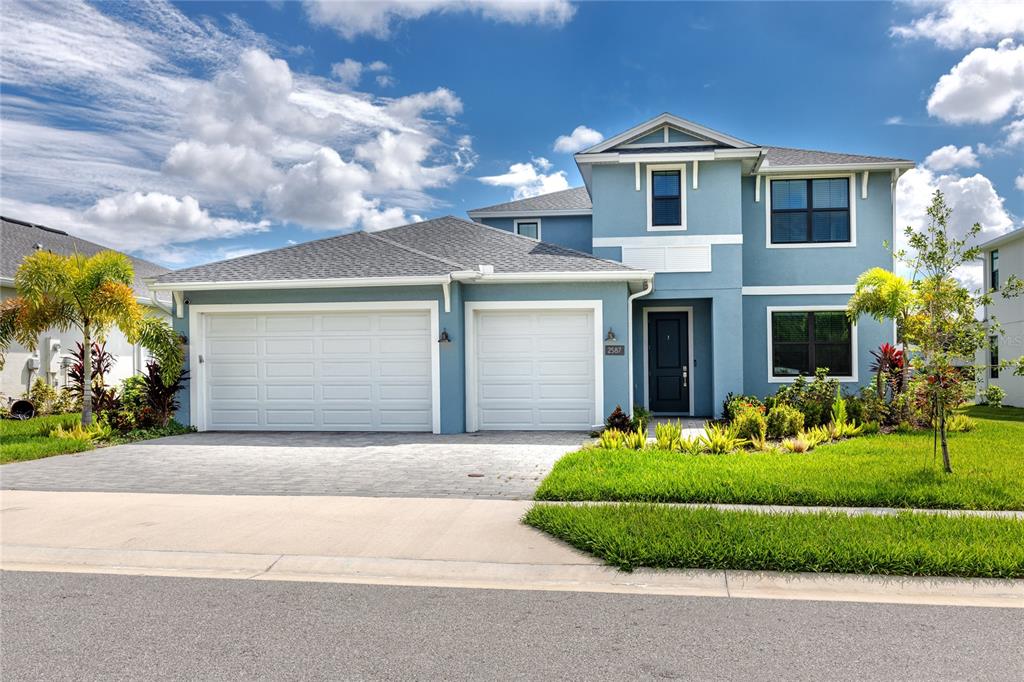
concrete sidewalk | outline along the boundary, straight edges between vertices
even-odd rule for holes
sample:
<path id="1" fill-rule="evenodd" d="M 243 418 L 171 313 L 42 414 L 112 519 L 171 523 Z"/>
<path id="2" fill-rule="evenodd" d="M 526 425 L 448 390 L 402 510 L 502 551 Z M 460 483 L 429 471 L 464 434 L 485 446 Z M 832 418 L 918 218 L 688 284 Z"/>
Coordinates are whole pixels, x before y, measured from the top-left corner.
<path id="1" fill-rule="evenodd" d="M 1024 607 L 1024 581 L 938 579 L 732 571 L 662 571 L 643 569 L 625 574 L 519 523 L 530 502 L 483 500 L 321 497 L 278 497 L 5 491 L 0 494 L 0 569 L 270 580 L 287 580 L 476 588 L 543 590 L 1012 607 Z"/>

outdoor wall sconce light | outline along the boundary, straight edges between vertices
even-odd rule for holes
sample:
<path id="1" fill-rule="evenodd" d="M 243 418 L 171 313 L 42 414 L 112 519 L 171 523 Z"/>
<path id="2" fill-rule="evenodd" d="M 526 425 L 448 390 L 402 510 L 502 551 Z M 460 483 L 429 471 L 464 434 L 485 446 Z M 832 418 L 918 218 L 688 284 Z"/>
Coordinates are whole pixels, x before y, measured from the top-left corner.
<path id="1" fill-rule="evenodd" d="M 612 328 L 609 328 L 607 335 L 605 339 L 606 342 L 613 342 L 617 341 L 617 337 L 616 337 Z"/>
<path id="2" fill-rule="evenodd" d="M 438 340 L 438 343 L 450 343 L 451 339 L 446 329 L 443 329 Z"/>

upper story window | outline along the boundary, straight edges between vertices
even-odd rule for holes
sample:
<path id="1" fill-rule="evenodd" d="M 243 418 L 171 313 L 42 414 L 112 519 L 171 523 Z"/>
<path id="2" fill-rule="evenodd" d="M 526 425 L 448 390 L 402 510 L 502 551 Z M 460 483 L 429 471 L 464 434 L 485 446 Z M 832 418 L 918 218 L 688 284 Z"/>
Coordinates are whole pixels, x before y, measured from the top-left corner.
<path id="1" fill-rule="evenodd" d="M 686 230 L 685 166 L 681 165 L 656 165 L 648 166 L 648 230 Z"/>
<path id="2" fill-rule="evenodd" d="M 528 220 L 514 220 L 514 233 L 531 238 L 539 241 L 541 238 L 541 223 L 539 219 L 532 219 Z"/>
<path id="3" fill-rule="evenodd" d="M 770 241 L 772 245 L 801 244 L 830 244 L 851 242 L 852 226 L 850 204 L 850 178 L 836 178 L 792 179 L 771 180 Z"/>
<path id="4" fill-rule="evenodd" d="M 830 376 L 843 377 L 854 377 L 854 340 L 853 327 L 844 310 L 809 311 L 789 310 L 769 310 L 770 320 L 771 378 L 794 378 L 801 375 L 813 376 L 818 367 L 828 368 Z"/>
<path id="5" fill-rule="evenodd" d="M 998 290 L 999 286 L 999 267 L 998 262 L 999 254 L 999 250 L 992 250 L 990 253 L 990 288 L 993 290 Z"/>

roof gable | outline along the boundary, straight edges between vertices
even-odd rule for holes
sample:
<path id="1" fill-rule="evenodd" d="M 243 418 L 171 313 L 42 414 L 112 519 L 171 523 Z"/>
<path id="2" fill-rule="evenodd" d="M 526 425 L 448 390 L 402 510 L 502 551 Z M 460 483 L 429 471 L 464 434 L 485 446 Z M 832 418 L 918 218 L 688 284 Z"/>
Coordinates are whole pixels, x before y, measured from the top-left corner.
<path id="1" fill-rule="evenodd" d="M 565 190 L 558 191 L 517 200 L 469 210 L 468 214 L 473 218 L 505 214 L 512 216 L 545 215 L 589 215 L 592 211 L 592 202 L 586 187 L 576 187 Z"/>
<path id="2" fill-rule="evenodd" d="M 752 148 L 756 145 L 666 112 L 602 142 L 579 153 L 583 155 L 605 152 L 625 144 L 674 144 L 678 145 L 693 144 L 709 144 L 734 148 Z M 657 134 L 663 135 L 660 142 L 656 141 Z M 669 139 L 665 140 L 666 130 Z"/>

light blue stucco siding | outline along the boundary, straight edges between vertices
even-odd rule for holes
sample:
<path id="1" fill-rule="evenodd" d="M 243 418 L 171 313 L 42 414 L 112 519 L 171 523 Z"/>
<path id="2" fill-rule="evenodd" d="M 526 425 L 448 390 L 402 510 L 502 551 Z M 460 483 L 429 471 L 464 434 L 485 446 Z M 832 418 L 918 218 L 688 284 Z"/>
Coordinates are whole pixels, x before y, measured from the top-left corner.
<path id="1" fill-rule="evenodd" d="M 861 174 L 856 174 L 855 191 L 849 196 L 856 206 L 856 246 L 766 248 L 766 212 L 765 193 L 769 190 L 762 179 L 761 201 L 755 202 L 754 178 L 744 177 L 742 195 L 744 251 L 743 284 L 747 286 L 767 286 L 833 284 L 853 284 L 859 274 L 872 267 L 892 268 L 892 254 L 884 245 L 893 241 L 892 203 L 890 188 L 890 172 L 869 173 L 868 199 L 861 198 Z"/>
<path id="2" fill-rule="evenodd" d="M 693 162 L 686 162 L 687 180 L 685 184 L 687 227 L 686 231 L 647 231 L 647 164 L 641 164 L 641 182 L 639 192 L 635 188 L 635 172 L 633 164 L 594 165 L 592 173 L 593 222 L 593 237 L 656 236 L 678 235 L 739 234 L 742 229 L 741 192 L 741 165 L 739 161 L 725 160 L 699 162 L 698 189 L 693 188 Z"/>
<path id="3" fill-rule="evenodd" d="M 187 292 L 188 303 L 182 318 L 173 317 L 174 328 L 188 338 L 190 334 L 188 309 L 191 305 L 415 301 L 437 301 L 440 329 L 447 330 L 452 342 L 440 345 L 441 433 L 459 433 L 465 431 L 465 321 L 465 301 L 517 301 L 600 300 L 602 310 L 602 335 L 610 327 L 624 335 L 627 325 L 626 311 L 628 288 L 625 283 L 504 284 L 470 285 L 452 283 L 450 312 L 445 313 L 442 291 L 440 285 L 428 286 L 325 289 L 301 289 Z M 596 418 L 599 422 L 619 403 L 625 404 L 628 393 L 627 362 L 625 356 L 602 356 L 605 412 Z M 181 405 L 176 417 L 183 423 L 190 423 L 189 393 L 186 389 L 179 396 Z"/>
<path id="4" fill-rule="evenodd" d="M 772 307 L 798 307 L 808 309 L 815 306 L 839 306 L 848 303 L 849 295 L 817 295 L 773 296 L 743 296 L 743 303 L 743 371 L 744 375 L 743 392 L 763 397 L 775 393 L 782 384 L 769 381 L 768 330 L 767 308 Z M 871 382 L 870 366 L 872 361 L 871 352 L 884 342 L 893 343 L 893 326 L 891 321 L 880 323 L 868 318 L 861 318 L 857 323 L 856 332 L 857 342 L 854 350 L 857 368 L 857 382 L 842 382 L 843 389 L 852 392 Z"/>
<path id="5" fill-rule="evenodd" d="M 539 220 L 541 224 L 541 237 L 542 241 L 562 246 L 587 253 L 592 253 L 592 227 L 590 214 L 577 216 L 544 216 L 537 218 L 522 218 L 518 220 Z M 513 217 L 492 218 L 487 217 L 476 219 L 481 223 L 511 232 L 517 219 Z"/>

